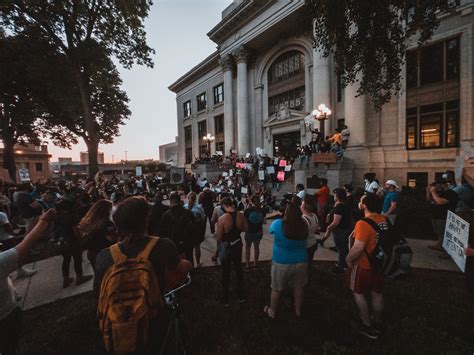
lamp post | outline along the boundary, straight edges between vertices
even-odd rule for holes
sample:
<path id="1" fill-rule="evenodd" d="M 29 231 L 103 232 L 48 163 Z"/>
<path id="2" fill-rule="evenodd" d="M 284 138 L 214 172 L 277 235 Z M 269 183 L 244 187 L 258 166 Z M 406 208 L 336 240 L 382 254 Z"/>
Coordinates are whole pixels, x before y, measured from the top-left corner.
<path id="1" fill-rule="evenodd" d="M 320 133 L 322 137 L 322 139 L 325 139 L 325 130 L 324 121 L 329 118 L 329 117 L 332 113 L 332 112 L 325 104 L 321 103 L 318 107 L 318 109 L 314 109 L 311 114 L 315 117 L 314 118 L 321 122 L 320 127 Z"/>
<path id="2" fill-rule="evenodd" d="M 209 133 L 206 133 L 208 134 L 204 136 L 203 139 L 207 144 L 208 150 L 208 154 L 210 158 L 211 155 L 211 141 L 212 143 L 215 139 L 216 138 Z"/>

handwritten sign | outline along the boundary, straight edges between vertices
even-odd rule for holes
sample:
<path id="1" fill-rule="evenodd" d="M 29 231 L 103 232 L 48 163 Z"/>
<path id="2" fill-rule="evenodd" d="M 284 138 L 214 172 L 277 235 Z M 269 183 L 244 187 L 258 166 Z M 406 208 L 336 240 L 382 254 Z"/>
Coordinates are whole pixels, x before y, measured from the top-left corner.
<path id="1" fill-rule="evenodd" d="M 250 153 L 247 153 L 246 156 L 246 158 L 249 158 L 250 157 Z"/>
<path id="2" fill-rule="evenodd" d="M 227 172 L 223 172 L 222 175 L 223 177 L 227 177 L 228 175 L 228 173 Z"/>
<path id="3" fill-rule="evenodd" d="M 280 167 L 286 167 L 287 163 L 287 161 L 282 159 L 279 164 Z"/>
<path id="4" fill-rule="evenodd" d="M 278 158 L 274 158 L 274 165 L 278 165 L 279 161 L 279 159 Z"/>
<path id="5" fill-rule="evenodd" d="M 222 156 L 223 154 L 223 152 L 221 151 L 216 151 L 216 153 L 218 156 Z"/>
<path id="6" fill-rule="evenodd" d="M 268 174 L 274 174 L 275 172 L 274 166 L 267 166 L 266 169 Z"/>
<path id="7" fill-rule="evenodd" d="M 462 272 L 465 272 L 466 262 L 466 255 L 464 254 L 464 250 L 468 245 L 469 231 L 470 225 L 464 220 L 451 211 L 448 211 L 445 230 L 444 238 L 443 243 L 443 247 L 452 258 Z"/>
<path id="8" fill-rule="evenodd" d="M 337 161 L 337 155 L 334 153 L 318 153 L 312 155 L 312 162 L 317 163 L 323 163 L 327 164 L 336 163 Z"/>
<path id="9" fill-rule="evenodd" d="M 264 179 L 265 181 L 265 174 L 264 170 L 259 170 L 258 173 L 259 180 L 263 181 Z"/>
<path id="10" fill-rule="evenodd" d="M 285 172 L 283 171 L 279 171 L 277 175 L 277 176 L 278 181 L 282 181 L 281 182 L 285 180 Z"/>
<path id="11" fill-rule="evenodd" d="M 233 176 L 233 171 L 231 168 L 229 171 L 229 176 L 233 177 L 231 176 Z"/>
<path id="12" fill-rule="evenodd" d="M 286 171 L 284 172 L 290 172 L 292 167 L 292 165 L 286 165 L 284 170 Z"/>
<path id="13" fill-rule="evenodd" d="M 248 188 L 246 187 L 241 187 L 241 193 L 243 194 L 247 194 L 248 192 Z"/>
<path id="14" fill-rule="evenodd" d="M 257 146 L 256 151 L 257 156 L 262 155 L 262 151 L 260 147 L 258 147 Z"/>

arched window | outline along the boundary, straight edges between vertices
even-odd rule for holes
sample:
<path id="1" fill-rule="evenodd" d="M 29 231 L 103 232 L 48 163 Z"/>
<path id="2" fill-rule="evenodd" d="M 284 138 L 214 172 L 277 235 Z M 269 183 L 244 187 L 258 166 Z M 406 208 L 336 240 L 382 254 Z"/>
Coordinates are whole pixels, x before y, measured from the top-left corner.
<path id="1" fill-rule="evenodd" d="M 278 111 L 284 107 L 294 110 L 304 111 L 305 105 L 305 85 L 304 54 L 298 51 L 289 51 L 280 56 L 271 66 L 268 72 L 268 94 L 269 114 L 271 115 Z"/>

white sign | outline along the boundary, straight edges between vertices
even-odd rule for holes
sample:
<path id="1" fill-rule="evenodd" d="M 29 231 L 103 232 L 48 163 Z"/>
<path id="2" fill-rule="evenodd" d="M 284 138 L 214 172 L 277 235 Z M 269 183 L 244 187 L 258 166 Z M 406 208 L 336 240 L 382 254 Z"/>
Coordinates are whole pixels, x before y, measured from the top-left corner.
<path id="1" fill-rule="evenodd" d="M 278 165 L 279 161 L 279 159 L 278 158 L 274 158 L 274 165 Z"/>
<path id="2" fill-rule="evenodd" d="M 216 151 L 216 153 L 218 156 L 222 156 L 223 154 L 223 152 L 221 151 Z"/>
<path id="3" fill-rule="evenodd" d="M 29 182 L 30 180 L 29 173 L 28 169 L 24 168 L 20 168 L 18 172 L 19 172 L 20 181 L 23 182 Z"/>
<path id="4" fill-rule="evenodd" d="M 246 187 L 241 187 L 241 193 L 243 194 L 247 194 L 248 192 L 248 188 Z"/>
<path id="5" fill-rule="evenodd" d="M 258 147 L 257 146 L 256 151 L 257 156 L 258 156 L 262 155 L 262 151 L 260 147 Z"/>
<path id="6" fill-rule="evenodd" d="M 231 168 L 229 171 L 229 176 L 233 176 L 233 171 Z"/>
<path id="7" fill-rule="evenodd" d="M 228 173 L 227 172 L 223 172 L 222 175 L 223 177 L 227 177 L 228 175 Z"/>
<path id="8" fill-rule="evenodd" d="M 250 153 L 247 153 L 246 156 L 246 158 L 249 158 L 250 157 Z"/>
<path id="9" fill-rule="evenodd" d="M 232 186 L 232 181 L 230 180 L 228 180 L 228 187 Z"/>
<path id="10" fill-rule="evenodd" d="M 286 165 L 284 170 L 286 171 L 284 172 L 290 172 L 292 167 L 292 165 Z"/>
<path id="11" fill-rule="evenodd" d="M 265 179 L 265 172 L 263 170 L 259 170 L 258 173 L 259 180 L 264 181 Z"/>
<path id="12" fill-rule="evenodd" d="M 448 211 L 445 230 L 443 243 L 443 247 L 448 253 L 452 258 L 462 272 L 465 272 L 466 260 L 466 255 L 464 254 L 464 250 L 468 245 L 469 231 L 470 225 L 464 220 L 452 212 Z"/>
<path id="13" fill-rule="evenodd" d="M 275 172 L 274 166 L 267 166 L 266 169 L 268 174 L 274 174 Z"/>
<path id="14" fill-rule="evenodd" d="M 464 165 L 464 160 L 461 156 L 457 156 L 455 160 L 455 166 L 454 171 L 456 183 L 457 185 L 461 185 L 461 180 L 462 172 Z"/>
<path id="15" fill-rule="evenodd" d="M 142 174 L 142 166 L 136 166 L 135 168 L 136 170 L 136 174 L 134 175 L 138 176 L 141 176 Z"/>

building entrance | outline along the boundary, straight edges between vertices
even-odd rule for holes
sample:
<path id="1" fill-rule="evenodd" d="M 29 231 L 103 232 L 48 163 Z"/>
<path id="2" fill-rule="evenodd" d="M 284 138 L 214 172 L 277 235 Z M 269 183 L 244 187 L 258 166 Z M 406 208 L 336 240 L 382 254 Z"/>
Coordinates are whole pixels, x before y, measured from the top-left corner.
<path id="1" fill-rule="evenodd" d="M 292 131 L 294 132 L 289 132 L 281 134 L 277 134 L 273 135 L 273 156 L 283 156 L 289 158 L 296 157 L 298 148 L 301 146 L 300 131 Z"/>

